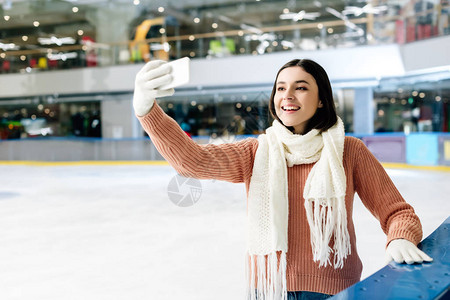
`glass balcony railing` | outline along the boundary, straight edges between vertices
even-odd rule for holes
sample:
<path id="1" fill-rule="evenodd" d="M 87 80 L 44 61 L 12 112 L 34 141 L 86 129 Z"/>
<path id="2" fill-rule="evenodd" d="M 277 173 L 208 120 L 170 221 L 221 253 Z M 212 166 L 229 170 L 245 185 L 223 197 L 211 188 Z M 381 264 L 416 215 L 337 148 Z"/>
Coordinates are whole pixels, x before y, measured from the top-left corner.
<path id="1" fill-rule="evenodd" d="M 393 44 L 402 44 L 450 34 L 450 6 L 445 4 L 433 6 L 429 9 L 420 12 L 406 7 L 391 8 L 384 14 L 363 14 L 349 18 L 341 14 L 340 18 L 324 19 L 320 21 L 308 20 L 287 23 L 281 22 L 275 26 L 255 28 L 250 26 L 235 30 L 217 30 L 209 31 L 209 27 L 193 30 L 189 33 L 173 34 L 180 30 L 171 30 L 169 22 L 162 21 L 159 26 L 155 37 L 141 40 L 136 39 L 119 43 L 98 43 L 88 38 L 80 38 L 79 41 L 73 40 L 72 44 L 64 45 L 62 40 L 49 41 L 47 46 L 37 45 L 32 49 L 15 49 L 13 45 L 0 43 L 0 73 L 27 73 L 54 70 L 139 63 L 154 59 L 171 60 L 186 56 L 193 58 L 212 58 L 239 55 L 261 55 L 275 52 L 299 50 L 318 50 L 366 45 Z M 339 14 L 336 10 L 330 13 Z"/>

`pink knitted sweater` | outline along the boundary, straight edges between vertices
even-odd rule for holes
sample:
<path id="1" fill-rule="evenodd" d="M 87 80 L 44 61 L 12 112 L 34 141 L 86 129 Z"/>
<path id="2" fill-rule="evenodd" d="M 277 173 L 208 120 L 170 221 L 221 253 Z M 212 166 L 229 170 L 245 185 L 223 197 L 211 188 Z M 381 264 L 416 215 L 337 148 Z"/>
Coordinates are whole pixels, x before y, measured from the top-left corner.
<path id="1" fill-rule="evenodd" d="M 345 137 L 343 165 L 345 170 L 347 183 L 346 202 L 349 232 L 351 243 L 351 253 L 345 261 L 343 269 L 335 269 L 331 266 L 318 268 L 318 263 L 313 262 L 310 240 L 309 226 L 307 221 L 304 207 L 303 190 L 305 182 L 313 164 L 296 165 L 288 168 L 288 186 L 289 208 L 287 270 L 287 291 L 310 291 L 331 294 L 335 294 L 360 280 L 362 264 L 357 252 L 354 226 L 352 218 L 354 193 L 357 192 L 365 206 L 379 221 L 382 229 L 387 235 L 387 243 L 394 239 L 402 238 L 410 241 L 417 245 L 422 237 L 422 228 L 419 219 L 410 205 L 406 203 L 381 165 L 362 142 L 356 138 Z M 160 153 L 180 175 L 202 179 L 214 179 L 245 184 L 248 193 L 255 154 L 258 146 L 258 139 L 248 138 L 239 142 L 217 145 L 198 145 L 186 135 L 175 121 L 164 113 L 162 109 L 155 103 L 150 112 L 139 119 L 143 127 Z"/>

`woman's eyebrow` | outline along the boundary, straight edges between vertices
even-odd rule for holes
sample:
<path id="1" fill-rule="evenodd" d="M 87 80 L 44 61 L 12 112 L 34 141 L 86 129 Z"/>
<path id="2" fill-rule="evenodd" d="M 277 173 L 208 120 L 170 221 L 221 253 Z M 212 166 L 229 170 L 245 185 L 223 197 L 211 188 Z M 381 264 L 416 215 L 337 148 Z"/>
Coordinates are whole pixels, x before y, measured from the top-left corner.
<path id="1" fill-rule="evenodd" d="M 297 83 L 305 83 L 309 85 L 309 83 L 305 80 L 298 80 L 294 82 Z M 282 81 L 278 81 L 277 84 L 286 84 L 286 82 Z"/>

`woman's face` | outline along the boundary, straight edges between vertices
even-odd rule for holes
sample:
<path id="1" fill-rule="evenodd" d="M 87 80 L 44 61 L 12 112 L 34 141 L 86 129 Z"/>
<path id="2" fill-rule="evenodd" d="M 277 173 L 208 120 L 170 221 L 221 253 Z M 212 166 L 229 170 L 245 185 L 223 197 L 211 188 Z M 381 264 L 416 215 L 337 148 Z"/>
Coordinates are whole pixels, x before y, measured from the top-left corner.
<path id="1" fill-rule="evenodd" d="M 299 66 L 284 68 L 278 75 L 276 86 L 276 91 L 274 97 L 274 105 L 276 114 L 285 126 L 290 126 L 294 128 L 294 133 L 299 134 L 304 134 L 307 123 L 313 116 L 318 108 L 322 108 L 323 104 L 319 99 L 318 87 L 313 76 L 305 71 Z"/>

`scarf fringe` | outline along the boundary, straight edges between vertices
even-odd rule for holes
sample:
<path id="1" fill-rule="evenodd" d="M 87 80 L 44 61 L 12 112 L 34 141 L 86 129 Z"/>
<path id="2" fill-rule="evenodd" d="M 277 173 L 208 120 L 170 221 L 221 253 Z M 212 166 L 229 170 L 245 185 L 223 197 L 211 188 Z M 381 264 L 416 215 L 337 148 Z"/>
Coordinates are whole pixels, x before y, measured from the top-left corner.
<path id="1" fill-rule="evenodd" d="M 247 254 L 247 259 L 246 270 L 248 281 L 247 300 L 287 300 L 286 264 L 286 253 L 282 251 L 279 260 L 276 252 L 266 255 L 253 255 Z"/>
<path id="2" fill-rule="evenodd" d="M 347 222 L 345 206 L 345 196 L 335 198 L 307 199 L 305 203 L 306 216 L 310 227 L 311 243 L 313 254 L 313 260 L 319 263 L 319 267 L 325 267 L 332 264 L 335 269 L 342 268 L 346 257 L 351 253 L 350 239 L 347 227 Z M 329 246 L 330 240 L 334 233 L 334 242 L 333 249 Z M 333 265 L 330 261 L 330 253 L 334 251 L 334 258 Z"/>

